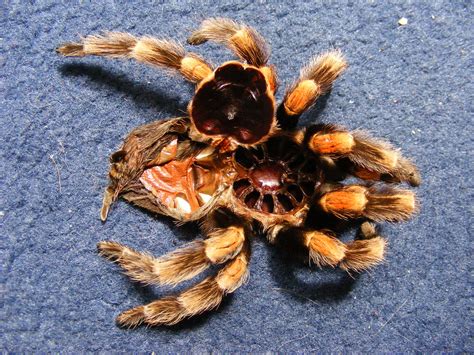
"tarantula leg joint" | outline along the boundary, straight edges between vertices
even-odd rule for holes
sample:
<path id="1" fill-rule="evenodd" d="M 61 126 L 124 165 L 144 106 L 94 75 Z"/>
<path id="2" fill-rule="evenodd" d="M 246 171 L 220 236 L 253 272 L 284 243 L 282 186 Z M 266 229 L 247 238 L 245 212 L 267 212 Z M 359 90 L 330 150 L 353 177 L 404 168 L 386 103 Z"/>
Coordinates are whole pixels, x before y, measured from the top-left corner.
<path id="1" fill-rule="evenodd" d="M 357 185 L 352 186 L 347 186 L 327 193 L 322 196 L 319 203 L 323 210 L 336 216 L 343 219 L 365 217 L 375 221 L 390 221 L 394 222 L 408 219 L 416 210 L 416 201 L 414 193 L 408 190 L 389 188 L 385 188 L 374 186 L 369 188 Z"/>

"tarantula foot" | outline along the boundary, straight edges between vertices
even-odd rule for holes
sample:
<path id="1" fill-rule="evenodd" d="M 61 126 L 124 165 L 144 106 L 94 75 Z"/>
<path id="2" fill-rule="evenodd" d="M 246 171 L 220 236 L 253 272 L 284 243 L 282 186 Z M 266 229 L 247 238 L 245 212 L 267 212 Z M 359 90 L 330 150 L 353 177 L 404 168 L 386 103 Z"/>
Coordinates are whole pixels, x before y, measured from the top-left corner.
<path id="1" fill-rule="evenodd" d="M 413 170 L 409 175 L 408 179 L 407 180 L 410 185 L 414 187 L 418 187 L 421 184 L 422 180 L 420 172 L 415 168 L 413 168 Z"/>
<path id="2" fill-rule="evenodd" d="M 104 193 L 102 205 L 100 212 L 100 218 L 102 222 L 105 222 L 107 218 L 111 206 L 115 201 L 115 193 L 112 188 L 108 187 L 105 191 Z"/>
<path id="3" fill-rule="evenodd" d="M 114 262 L 118 260 L 123 256 L 125 247 L 119 243 L 110 241 L 102 241 L 97 244 L 97 248 L 100 256 L 101 256 L 109 260 L 114 261 Z"/>
<path id="4" fill-rule="evenodd" d="M 344 260 L 339 264 L 340 268 L 346 271 L 350 271 L 361 272 L 371 268 L 382 262 L 384 259 L 385 248 L 387 243 L 382 237 L 378 236 L 370 239 L 358 240 L 352 242 L 348 244 Z"/>
<path id="5" fill-rule="evenodd" d="M 118 326 L 126 328 L 134 328 L 140 325 L 144 322 L 144 306 L 139 306 L 134 308 L 133 308 L 123 312 L 116 318 L 116 322 Z"/>
<path id="6" fill-rule="evenodd" d="M 56 48 L 56 52 L 64 56 L 83 56 L 85 55 L 83 45 L 78 43 L 68 43 L 66 44 Z"/>
<path id="7" fill-rule="evenodd" d="M 378 236 L 377 233 L 375 224 L 367 221 L 361 224 L 359 234 L 360 239 L 370 239 Z"/>

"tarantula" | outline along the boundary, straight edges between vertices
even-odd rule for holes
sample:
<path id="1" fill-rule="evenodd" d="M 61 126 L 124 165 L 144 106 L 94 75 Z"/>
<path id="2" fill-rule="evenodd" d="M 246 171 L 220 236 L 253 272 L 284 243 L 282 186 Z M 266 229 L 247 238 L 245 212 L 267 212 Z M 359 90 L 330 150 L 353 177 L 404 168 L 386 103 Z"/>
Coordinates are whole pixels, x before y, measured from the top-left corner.
<path id="1" fill-rule="evenodd" d="M 360 272 L 382 261 L 386 241 L 377 234 L 374 222 L 385 221 L 397 222 L 408 219 L 417 209 L 415 194 L 409 190 L 393 187 L 393 183 L 408 183 L 415 187 L 421 182 L 416 167 L 389 144 L 373 138 L 362 132 L 351 132 L 333 124 L 320 124 L 301 129 L 296 128 L 298 118 L 322 95 L 328 92 L 336 79 L 348 65 L 339 51 L 330 51 L 311 60 L 277 106 L 275 100 L 277 81 L 275 66 L 268 65 L 269 49 L 262 36 L 249 26 L 222 18 L 205 19 L 187 41 L 193 46 L 212 40 L 225 45 L 242 61 L 228 61 L 214 69 L 201 56 L 186 52 L 177 42 L 114 32 L 83 38 L 80 43 L 67 43 L 57 49 L 64 56 L 83 56 L 92 55 L 116 58 L 131 58 L 145 63 L 179 72 L 186 79 L 197 84 L 194 96 L 188 105 L 188 116 L 150 123 L 134 129 L 127 137 L 121 149 L 111 155 L 110 184 L 106 189 L 100 218 L 105 221 L 111 205 L 119 196 L 136 205 L 152 212 L 169 216 L 180 222 L 199 221 L 206 239 L 194 241 L 175 251 L 158 258 L 112 241 L 98 243 L 99 254 L 119 264 L 132 280 L 146 284 L 175 285 L 196 276 L 212 265 L 223 265 L 220 271 L 182 292 L 123 312 L 117 318 L 118 324 L 131 327 L 141 324 L 154 325 L 173 325 L 184 319 L 218 307 L 224 295 L 233 292 L 247 280 L 250 255 L 250 241 L 255 232 L 265 233 L 271 243 L 275 243 L 281 235 L 286 235 L 308 251 L 310 261 L 319 266 L 338 266 L 344 270 Z M 324 227 L 314 228 L 313 210 L 320 211 L 319 223 L 333 217 L 342 222 L 349 219 L 361 222 L 361 238 L 348 243 L 341 242 L 332 231 Z M 366 181 L 344 186 L 340 183 L 347 175 Z"/>

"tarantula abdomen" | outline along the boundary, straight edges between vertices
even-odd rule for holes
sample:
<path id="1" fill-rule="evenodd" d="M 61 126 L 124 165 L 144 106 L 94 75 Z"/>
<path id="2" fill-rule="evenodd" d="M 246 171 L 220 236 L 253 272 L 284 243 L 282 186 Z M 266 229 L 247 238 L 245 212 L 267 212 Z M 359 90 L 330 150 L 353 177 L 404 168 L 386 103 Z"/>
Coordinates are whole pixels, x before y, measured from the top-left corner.
<path id="1" fill-rule="evenodd" d="M 315 193 L 322 182 L 323 176 L 317 160 L 309 156 L 294 143 L 284 137 L 277 137 L 270 140 L 254 149 L 239 148 L 234 154 L 235 167 L 238 173 L 236 180 L 233 185 L 234 195 L 244 204 L 248 207 L 262 212 L 278 214 L 285 214 L 296 210 L 304 206 Z"/>

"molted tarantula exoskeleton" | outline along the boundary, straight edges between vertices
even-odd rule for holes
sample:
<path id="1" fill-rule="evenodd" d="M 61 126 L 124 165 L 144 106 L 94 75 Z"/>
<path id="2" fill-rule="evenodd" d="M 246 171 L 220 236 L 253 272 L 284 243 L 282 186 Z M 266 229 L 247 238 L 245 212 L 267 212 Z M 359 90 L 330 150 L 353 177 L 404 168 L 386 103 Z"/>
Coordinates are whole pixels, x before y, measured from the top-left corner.
<path id="1" fill-rule="evenodd" d="M 233 292 L 247 280 L 250 255 L 250 240 L 256 231 L 265 233 L 273 244 L 284 234 L 309 252 L 309 260 L 318 266 L 338 266 L 345 270 L 358 272 L 369 268 L 383 260 L 385 240 L 377 234 L 373 222 L 406 220 L 415 212 L 417 204 L 413 192 L 382 183 L 409 183 L 415 187 L 421 180 L 415 166 L 389 144 L 375 139 L 362 132 L 350 132 L 333 124 L 319 124 L 302 129 L 296 128 L 298 118 L 322 95 L 329 91 L 333 82 L 346 69 L 346 63 L 339 51 L 330 51 L 313 59 L 301 72 L 299 77 L 287 91 L 281 104 L 276 108 L 275 97 L 277 82 L 275 67 L 268 64 L 269 50 L 263 38 L 251 27 L 224 18 L 213 18 L 204 21 L 188 40 L 188 44 L 199 45 L 209 40 L 224 44 L 243 61 L 229 61 L 214 69 L 198 55 L 185 52 L 182 46 L 173 41 L 113 32 L 98 36 L 87 36 L 79 43 L 69 43 L 58 48 L 59 53 L 66 56 L 82 56 L 93 55 L 117 58 L 132 58 L 152 65 L 177 71 L 190 81 L 197 84 L 195 94 L 188 107 L 188 116 L 150 123 L 132 130 L 121 149 L 111 156 L 110 183 L 105 192 L 100 219 L 106 220 L 111 204 L 120 196 L 132 203 L 155 213 L 170 216 L 179 222 L 200 221 L 205 239 L 192 242 L 169 254 L 156 258 L 115 242 L 104 241 L 97 244 L 101 255 L 119 264 L 131 279 L 147 284 L 174 285 L 194 277 L 212 265 L 222 264 L 220 271 L 183 292 L 123 312 L 117 319 L 120 325 L 132 327 L 143 323 L 149 325 L 173 325 L 184 319 L 217 307 L 225 294 Z M 349 219 L 361 222 L 361 238 L 348 243 L 341 242 L 324 222 L 331 219 L 342 222 Z M 337 183 L 350 175 L 366 182 L 346 186 Z M 319 227 L 314 227 L 314 215 L 318 216 Z"/>

